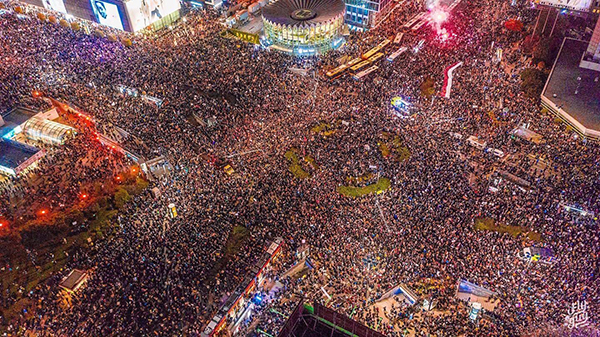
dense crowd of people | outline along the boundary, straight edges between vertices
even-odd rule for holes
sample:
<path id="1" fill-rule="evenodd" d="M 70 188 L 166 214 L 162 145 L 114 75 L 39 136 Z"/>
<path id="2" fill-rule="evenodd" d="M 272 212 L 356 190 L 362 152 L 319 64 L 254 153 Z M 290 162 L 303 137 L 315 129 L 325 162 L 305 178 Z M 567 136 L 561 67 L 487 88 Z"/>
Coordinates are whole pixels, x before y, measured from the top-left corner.
<path id="1" fill-rule="evenodd" d="M 41 107 L 45 104 L 31 98 L 32 89 L 73 106 L 92 116 L 101 131 L 117 125 L 130 135 L 121 140 L 124 147 L 148 160 L 163 155 L 174 169 L 151 183 L 162 192 L 157 197 L 148 191 L 133 199 L 116 218 L 117 234 L 98 244 L 96 255 L 78 254 L 67 263 L 70 268 L 94 269 L 90 280 L 67 310 L 57 304 L 59 274 L 25 296 L 38 300 L 34 314 L 3 322 L 10 333 L 27 331 L 40 335 L 199 335 L 223 301 L 242 280 L 272 238 L 283 237 L 291 251 L 304 240 L 317 267 L 301 279 L 284 278 L 277 297 L 263 307 L 241 331 L 251 334 L 254 328 L 275 335 L 300 299 L 321 302 L 388 335 L 516 335 L 561 329 L 572 302 L 587 300 L 592 328 L 598 318 L 598 220 L 563 210 L 561 204 L 575 205 L 591 214 L 599 214 L 599 147 L 578 139 L 541 112 L 538 104 L 522 95 L 517 72 L 530 62 L 518 50 L 522 36 L 503 28 L 503 20 L 519 16 L 527 24 L 536 14 L 525 2 L 512 6 L 505 1 L 461 1 L 444 25 L 450 36 L 442 40 L 431 26 L 407 33 L 401 43 L 412 50 L 358 82 L 348 76 L 330 81 L 321 74 L 342 55 L 355 56 L 403 30 L 402 25 L 421 9 L 416 3 L 397 8 L 383 25 L 371 31 L 351 34 L 343 48 L 321 57 L 298 58 L 219 36 L 222 27 L 213 12 L 191 12 L 186 21 L 159 38 L 138 40 L 129 48 L 103 38 L 7 13 L 0 15 L 0 106 L 5 109 L 18 105 Z M 405 306 L 378 313 L 373 304 L 384 292 L 402 282 L 416 289 L 433 279 L 440 284 L 420 291 L 448 309 L 437 315 L 422 314 L 417 321 Z M 483 323 L 469 323 L 468 310 L 453 295 L 460 278 L 496 291 L 499 305 Z M 351 199 L 335 191 L 352 177 L 389 177 L 393 186 L 382 194 Z M 440 89 L 444 68 L 462 60 L 463 66 L 456 71 L 450 99 L 422 97 L 421 84 L 430 76 Z M 491 231 L 473 231 L 474 218 L 487 218 L 543 235 L 541 242 Z M 318 165 L 307 179 L 297 179 L 283 154 L 293 146 L 300 155 L 313 157 Z M 402 163 L 383 156 L 378 145 L 384 132 L 398 136 L 411 153 Z M 529 245 L 550 247 L 557 255 L 553 266 L 524 262 L 515 255 Z M 488 190 L 490 172 L 503 169 L 531 182 L 531 188 L 523 189 L 505 181 L 495 193 Z M 102 179 L 127 162 L 117 156 L 105 167 L 93 169 L 72 179 Z M 411 118 L 397 118 L 389 102 L 395 95 L 407 98 L 417 111 Z M 505 161 L 469 146 L 465 139 L 473 134 L 509 156 Z M 18 181 L 7 184 L 3 191 L 60 198 L 63 192 L 14 186 Z M 231 230 L 242 225 L 249 234 L 233 255 L 225 251 Z M 510 131 L 523 124 L 543 136 L 543 145 L 512 137 Z M 160 107 L 116 90 L 118 84 L 137 89 L 165 101 Z M 61 156 L 73 156 L 74 149 L 105 151 L 79 144 L 93 139 L 81 134 L 70 145 L 54 151 Z M 549 165 L 541 171 L 528 169 L 528 153 L 545 158 Z M 333 125 L 334 132 L 325 136 L 310 129 L 323 121 Z M 228 176 L 211 158 L 227 161 L 237 173 Z M 178 216 L 172 219 L 165 217 L 168 203 L 176 204 Z M 314 76 L 297 75 L 288 68 L 306 67 Z M 494 61 L 496 46 L 504 49 L 505 62 Z M 19 212 L 9 207 L 3 195 L 1 212 Z M 41 173 L 54 170 L 51 163 L 41 163 Z M 426 42 L 417 53 L 411 49 L 423 38 Z M 203 123 L 212 117 L 217 125 Z M 384 314 L 387 324 L 377 323 Z M 507 58 L 515 69 L 507 70 Z"/>

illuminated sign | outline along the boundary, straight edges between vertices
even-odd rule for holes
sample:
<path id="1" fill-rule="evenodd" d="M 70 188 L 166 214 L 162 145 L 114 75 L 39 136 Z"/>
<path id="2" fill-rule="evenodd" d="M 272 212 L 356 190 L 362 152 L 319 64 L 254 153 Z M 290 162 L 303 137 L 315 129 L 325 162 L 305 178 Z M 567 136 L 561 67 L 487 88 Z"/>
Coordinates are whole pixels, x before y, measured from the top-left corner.
<path id="1" fill-rule="evenodd" d="M 126 9 L 130 19 L 133 31 L 137 31 L 146 27 L 158 21 L 164 17 L 180 9 L 180 2 L 177 0 L 131 0 L 126 3 Z"/>
<path id="2" fill-rule="evenodd" d="M 97 0 L 91 0 L 91 3 L 94 14 L 98 23 L 114 28 L 118 29 L 123 30 L 123 26 L 119 10 L 117 5 L 108 2 Z"/>

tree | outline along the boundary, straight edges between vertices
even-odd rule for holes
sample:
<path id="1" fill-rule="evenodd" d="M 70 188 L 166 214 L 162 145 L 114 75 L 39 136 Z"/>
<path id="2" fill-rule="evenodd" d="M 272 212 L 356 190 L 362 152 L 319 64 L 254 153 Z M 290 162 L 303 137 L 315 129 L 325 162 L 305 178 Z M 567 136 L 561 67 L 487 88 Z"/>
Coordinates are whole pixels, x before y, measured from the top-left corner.
<path id="1" fill-rule="evenodd" d="M 131 198 L 130 194 L 125 189 L 121 187 L 115 194 L 114 196 L 115 206 L 119 209 L 123 207 L 125 203 L 127 203 Z"/>
<path id="2" fill-rule="evenodd" d="M 558 53 L 559 47 L 560 49 L 561 39 L 556 36 L 553 38 L 544 38 L 540 39 L 538 43 L 534 46 L 532 54 L 534 63 L 538 63 L 542 61 L 547 65 L 552 65 Z"/>
<path id="3" fill-rule="evenodd" d="M 522 30 L 523 28 L 523 24 L 520 20 L 514 19 L 509 19 L 511 20 L 507 20 L 504 24 L 505 28 L 514 32 L 518 32 Z"/>
<path id="4" fill-rule="evenodd" d="M 527 97 L 536 99 L 540 97 L 542 91 L 545 84 L 546 78 L 546 74 L 542 71 L 535 68 L 529 68 L 522 71 L 520 75 L 522 81 L 521 88 Z"/>
<path id="5" fill-rule="evenodd" d="M 532 54 L 533 57 L 535 62 L 536 63 L 540 61 L 544 61 L 546 64 L 550 64 L 550 62 L 548 62 L 550 58 L 550 49 L 551 43 L 550 39 L 546 38 L 542 39 L 534 46 Z"/>
<path id="6" fill-rule="evenodd" d="M 535 46 L 539 40 L 539 37 L 538 37 L 534 35 L 528 35 L 523 41 L 521 46 L 522 50 L 525 55 L 531 55 Z"/>
<path id="7" fill-rule="evenodd" d="M 430 77 L 426 77 L 420 87 L 421 93 L 421 95 L 428 98 L 432 96 L 435 92 L 434 84 L 434 80 Z"/>
<path id="8" fill-rule="evenodd" d="M 26 248 L 31 249 L 38 249 L 43 246 L 51 246 L 59 242 L 62 238 L 66 237 L 69 231 L 69 227 L 65 225 L 63 220 L 63 222 L 52 224 L 32 224 L 27 226 L 20 232 L 22 245 Z"/>

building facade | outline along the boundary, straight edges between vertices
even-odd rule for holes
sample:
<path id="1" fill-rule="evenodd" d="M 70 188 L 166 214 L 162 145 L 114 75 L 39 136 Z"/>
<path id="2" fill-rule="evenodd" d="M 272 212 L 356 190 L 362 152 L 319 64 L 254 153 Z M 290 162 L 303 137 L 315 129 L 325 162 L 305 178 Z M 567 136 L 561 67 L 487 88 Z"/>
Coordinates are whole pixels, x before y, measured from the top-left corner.
<path id="1" fill-rule="evenodd" d="M 344 17 L 346 12 L 344 0 L 279 0 L 266 6 L 262 10 L 262 15 L 265 37 L 270 45 L 278 49 L 301 56 L 321 54 L 341 46 L 344 40 L 342 35 L 345 29 Z"/>
<path id="2" fill-rule="evenodd" d="M 43 8 L 54 13 L 59 18 L 64 18 L 69 21 L 76 18 L 92 22 L 101 25 L 130 32 L 138 32 L 144 29 L 155 30 L 161 29 L 171 24 L 179 19 L 180 15 L 180 4 L 179 0 L 24 0 L 25 3 Z"/>
<path id="3" fill-rule="evenodd" d="M 580 66 L 584 68 L 593 70 L 600 71 L 600 19 L 596 23 L 592 36 L 585 53 L 580 64 Z"/>
<path id="4" fill-rule="evenodd" d="M 379 24 L 389 13 L 393 7 L 394 2 L 391 0 L 345 0 L 346 6 L 346 11 L 345 20 L 351 30 L 367 30 Z"/>

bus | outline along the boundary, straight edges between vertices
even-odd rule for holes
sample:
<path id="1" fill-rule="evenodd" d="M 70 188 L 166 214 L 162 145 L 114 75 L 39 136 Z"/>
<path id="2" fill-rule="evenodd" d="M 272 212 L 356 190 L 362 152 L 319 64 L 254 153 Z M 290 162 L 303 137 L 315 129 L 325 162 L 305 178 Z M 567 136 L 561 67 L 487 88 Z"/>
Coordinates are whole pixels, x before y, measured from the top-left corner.
<path id="1" fill-rule="evenodd" d="M 378 46 L 381 49 L 385 48 L 386 46 L 390 44 L 391 41 L 388 39 L 383 40 Z"/>
<path id="2" fill-rule="evenodd" d="M 329 70 L 326 72 L 326 76 L 330 78 L 336 78 L 342 75 L 346 69 L 347 69 L 359 63 L 364 60 L 360 56 L 349 61 L 348 62 L 337 67 Z"/>
<path id="3" fill-rule="evenodd" d="M 425 15 L 425 12 L 421 12 L 413 17 L 412 19 L 405 23 L 403 27 L 406 28 L 408 28 L 415 24 L 418 21 Z"/>
<path id="4" fill-rule="evenodd" d="M 379 67 L 375 65 L 374 65 L 370 67 L 369 68 L 358 73 L 353 76 L 353 79 L 358 80 L 367 75 L 378 69 Z"/>
<path id="5" fill-rule="evenodd" d="M 376 62 L 377 61 L 384 56 L 384 53 L 380 52 L 370 57 L 368 60 L 369 61 L 372 63 Z"/>
<path id="6" fill-rule="evenodd" d="M 394 44 L 398 44 L 401 43 L 404 33 L 400 32 L 399 34 L 398 32 L 394 40 Z"/>
<path id="7" fill-rule="evenodd" d="M 347 64 L 344 64 L 337 67 L 326 72 L 326 76 L 329 78 L 336 78 L 342 75 L 345 70 L 349 67 Z"/>
<path id="8" fill-rule="evenodd" d="M 380 46 L 376 46 L 362 55 L 362 59 L 365 60 L 369 59 L 369 58 L 377 53 L 381 50 L 381 48 Z"/>
<path id="9" fill-rule="evenodd" d="M 371 63 L 369 60 L 363 60 L 363 61 L 351 67 L 350 69 L 352 72 L 356 72 L 359 69 Z"/>
<path id="10" fill-rule="evenodd" d="M 355 58 L 351 60 L 347 63 L 348 67 L 351 67 L 357 64 L 362 61 L 362 58 L 360 57 L 356 57 L 358 58 Z"/>
<path id="11" fill-rule="evenodd" d="M 389 44 L 390 44 L 390 40 L 389 39 L 385 39 L 375 47 L 368 51 L 362 55 L 362 59 L 365 60 L 369 59 L 372 56 L 378 53 L 379 52 Z"/>
<path id="12" fill-rule="evenodd" d="M 387 60 L 391 62 L 393 62 L 395 59 L 396 58 L 403 53 L 409 48 L 406 47 L 402 47 L 387 57 Z"/>

